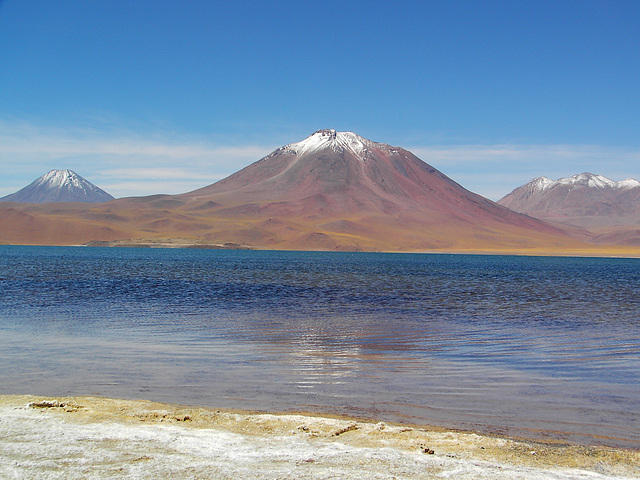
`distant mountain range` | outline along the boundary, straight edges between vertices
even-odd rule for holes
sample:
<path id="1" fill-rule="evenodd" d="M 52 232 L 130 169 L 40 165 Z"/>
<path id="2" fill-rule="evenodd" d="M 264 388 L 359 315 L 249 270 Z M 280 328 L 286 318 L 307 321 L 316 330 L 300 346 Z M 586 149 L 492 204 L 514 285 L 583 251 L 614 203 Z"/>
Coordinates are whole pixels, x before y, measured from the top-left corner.
<path id="1" fill-rule="evenodd" d="M 11 202 L 34 203 L 67 202 L 75 202 L 98 203 L 112 200 L 115 198 L 71 170 L 51 170 L 51 171 L 37 179 L 29 185 L 14 193 L 1 198 L 0 201 Z"/>
<path id="2" fill-rule="evenodd" d="M 548 223 L 514 211 L 469 191 L 405 149 L 371 141 L 352 133 L 327 129 L 318 131 L 302 141 L 286 145 L 221 181 L 185 194 L 125 198 L 99 204 L 52 204 L 30 205 L 15 203 L 0 206 L 0 243 L 194 246 L 275 249 L 373 251 L 430 251 L 512 253 L 590 253 L 603 248 L 584 243 L 587 234 L 581 231 L 582 239 L 576 238 L 576 229 Z"/>
<path id="3" fill-rule="evenodd" d="M 510 209 L 545 221 L 585 229 L 589 238 L 594 242 L 640 245 L 640 182 L 634 179 L 628 179 L 616 182 L 606 177 L 589 173 L 581 173 L 568 178 L 562 178 L 555 181 L 546 177 L 539 177 L 517 188 L 497 202 Z"/>

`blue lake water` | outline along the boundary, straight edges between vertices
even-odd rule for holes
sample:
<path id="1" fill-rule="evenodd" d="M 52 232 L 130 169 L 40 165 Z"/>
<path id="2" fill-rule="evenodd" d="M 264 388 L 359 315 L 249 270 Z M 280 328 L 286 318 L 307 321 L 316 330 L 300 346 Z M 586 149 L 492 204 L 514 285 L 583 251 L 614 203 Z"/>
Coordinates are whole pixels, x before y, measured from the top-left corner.
<path id="1" fill-rule="evenodd" d="M 410 254 L 391 254 L 1 246 L 0 251 L 0 394 L 89 395 L 147 399 L 192 405 L 274 411 L 299 411 L 341 414 L 379 420 L 434 425 L 503 434 L 640 448 L 640 259 L 618 259 Z"/>

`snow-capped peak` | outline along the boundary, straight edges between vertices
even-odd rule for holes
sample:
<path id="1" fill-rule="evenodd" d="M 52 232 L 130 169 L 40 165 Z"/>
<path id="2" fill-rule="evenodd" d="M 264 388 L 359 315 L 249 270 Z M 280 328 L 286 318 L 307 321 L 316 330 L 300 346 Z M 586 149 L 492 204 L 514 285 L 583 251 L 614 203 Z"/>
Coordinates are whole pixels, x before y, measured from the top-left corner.
<path id="1" fill-rule="evenodd" d="M 633 179 L 629 178 L 624 180 L 617 182 L 618 188 L 625 189 L 629 189 L 633 188 L 640 187 L 640 181 Z"/>
<path id="2" fill-rule="evenodd" d="M 601 175 L 597 175 L 586 172 L 585 173 L 577 174 L 567 178 L 562 178 L 557 181 L 557 183 L 562 185 L 577 186 L 577 185 L 595 188 L 614 188 L 617 186 L 617 182 Z"/>
<path id="3" fill-rule="evenodd" d="M 553 179 L 543 176 L 536 178 L 529 183 L 532 190 L 544 191 L 545 190 L 555 183 Z"/>
<path id="4" fill-rule="evenodd" d="M 346 149 L 350 150 L 359 157 L 374 143 L 352 132 L 338 132 L 333 129 L 324 129 L 317 131 L 303 141 L 290 144 L 284 147 L 287 150 L 300 155 L 324 149 L 329 148 L 337 152 L 343 151 Z"/>
<path id="5" fill-rule="evenodd" d="M 537 191 L 542 192 L 560 185 L 568 186 L 570 188 L 578 186 L 600 189 L 610 188 L 619 189 L 625 189 L 634 188 L 640 186 L 640 182 L 633 179 L 628 179 L 617 182 L 610 179 L 604 176 L 585 172 L 586 173 L 577 174 L 570 177 L 562 178 L 555 181 L 547 177 L 538 177 L 527 184 L 532 191 Z"/>
<path id="6" fill-rule="evenodd" d="M 1 198 L 0 201 L 11 201 L 29 203 L 72 202 L 84 202 L 95 203 L 108 201 L 114 199 L 111 195 L 96 186 L 71 170 L 52 170 L 40 177 L 19 191 Z"/>
<path id="7" fill-rule="evenodd" d="M 66 184 L 68 184 L 78 188 L 82 188 L 82 179 L 74 172 L 65 168 L 65 170 L 52 170 L 38 179 L 39 184 L 46 184 L 52 187 L 61 187 Z"/>

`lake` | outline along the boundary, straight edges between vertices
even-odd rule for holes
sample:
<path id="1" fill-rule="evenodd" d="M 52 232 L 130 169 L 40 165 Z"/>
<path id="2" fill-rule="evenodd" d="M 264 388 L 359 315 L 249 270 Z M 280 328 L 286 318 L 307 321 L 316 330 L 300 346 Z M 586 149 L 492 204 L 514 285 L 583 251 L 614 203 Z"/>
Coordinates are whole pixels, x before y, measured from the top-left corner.
<path id="1" fill-rule="evenodd" d="M 263 411 L 328 413 L 393 422 L 431 425 L 531 438 L 640 448 L 640 259 L 456 255 L 117 248 L 0 246 L 0 394 L 93 395 L 123 398 L 143 398 L 165 402 Z"/>

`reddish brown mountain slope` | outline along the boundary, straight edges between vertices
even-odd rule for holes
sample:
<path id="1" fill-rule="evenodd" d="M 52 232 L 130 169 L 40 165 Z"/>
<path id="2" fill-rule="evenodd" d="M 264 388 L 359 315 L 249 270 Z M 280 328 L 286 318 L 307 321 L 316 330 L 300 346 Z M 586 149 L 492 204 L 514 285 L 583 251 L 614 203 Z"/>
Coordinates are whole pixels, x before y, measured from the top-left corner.
<path id="1" fill-rule="evenodd" d="M 520 226 L 526 226 L 557 233 L 557 230 L 507 210 L 484 198 L 468 191 L 406 150 L 366 140 L 352 133 L 321 130 L 301 142 L 285 146 L 257 162 L 217 183 L 181 196 L 192 201 L 214 201 L 234 211 L 239 208 L 255 212 L 266 212 L 298 217 L 310 217 L 314 215 L 351 215 L 373 214 L 394 215 L 400 212 L 421 212 L 426 215 L 439 214 L 450 215 L 457 218 L 478 220 L 478 216 Z"/>
<path id="2" fill-rule="evenodd" d="M 122 199 L 99 205 L 57 204 L 57 208 L 18 204 L 0 205 L 0 241 L 7 243 L 41 243 L 62 244 L 119 239 L 128 242 L 235 244 L 258 248 L 393 251 L 470 251 L 534 253 L 583 252 L 593 248 L 569 236 L 561 229 L 512 211 L 465 189 L 406 150 L 367 140 L 352 133 L 321 130 L 302 141 L 282 147 L 255 163 L 219 182 L 186 194 Z M 47 241 L 33 232 L 40 226 L 58 225 Z M 10 224 L 13 234 L 5 233 Z"/>

